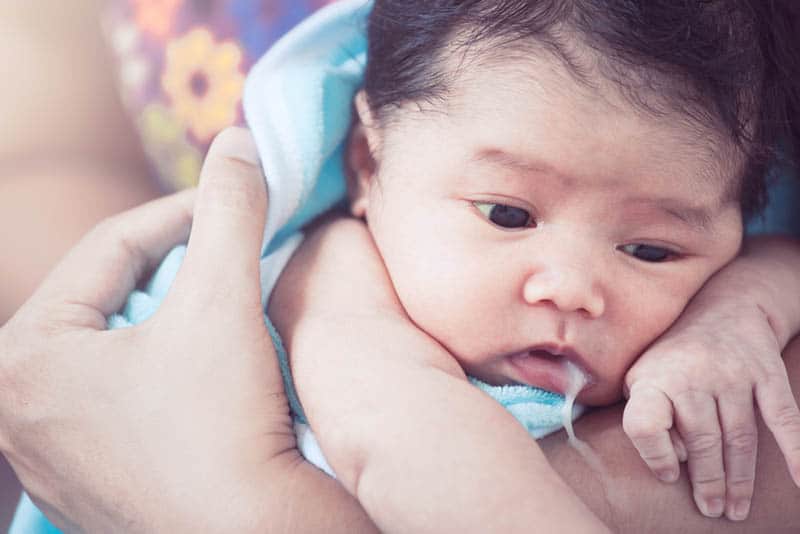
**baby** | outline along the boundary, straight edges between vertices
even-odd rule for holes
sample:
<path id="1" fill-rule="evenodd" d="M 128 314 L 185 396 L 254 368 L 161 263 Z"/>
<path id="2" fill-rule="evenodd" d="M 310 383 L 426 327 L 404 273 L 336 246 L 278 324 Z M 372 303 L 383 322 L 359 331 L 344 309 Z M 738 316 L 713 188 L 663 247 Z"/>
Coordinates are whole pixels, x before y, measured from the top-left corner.
<path id="1" fill-rule="evenodd" d="M 642 352 L 672 324 L 705 281 L 737 255 L 742 241 L 742 220 L 763 202 L 765 168 L 782 132 L 780 105 L 766 106 L 761 94 L 780 102 L 785 88 L 767 74 L 774 68 L 759 48 L 769 24 L 743 1 L 694 2 L 534 1 L 439 1 L 397 2 L 376 0 L 369 16 L 369 56 L 363 86 L 354 99 L 355 116 L 343 154 L 347 165 L 350 218 L 328 218 L 313 229 L 282 272 L 269 303 L 269 313 L 289 352 L 292 377 L 303 411 L 338 479 L 359 501 L 381 530 L 402 532 L 457 531 L 601 530 L 603 526 L 554 473 L 533 440 L 508 412 L 483 392 L 499 397 L 505 386 L 522 386 L 548 406 L 554 395 L 580 388 L 579 402 L 598 407 L 620 400 L 625 372 Z M 356 19 L 364 3 L 352 1 L 330 8 Z M 270 182 L 270 216 L 282 209 Z M 467 377 L 479 379 L 486 387 L 475 388 Z M 697 503 L 707 515 L 714 515 L 701 500 Z"/>
<path id="2" fill-rule="evenodd" d="M 711 78 L 699 65 L 710 58 L 690 57 L 706 40 L 718 46 L 714 62 L 736 50 L 743 62 L 754 38 L 746 24 L 737 25 L 739 2 L 632 8 L 604 2 L 576 5 L 559 2 L 414 2 L 413 6 L 377 1 L 369 21 L 369 57 L 364 86 L 355 99 L 356 118 L 347 147 L 351 214 L 365 223 L 338 220 L 316 230 L 289 263 L 270 302 L 269 313 L 287 343 L 294 381 L 304 412 L 336 474 L 383 529 L 405 531 L 437 530 L 436 518 L 458 529 L 494 530 L 524 524 L 501 503 L 547 510 L 578 509 L 534 494 L 532 503 L 521 499 L 534 478 L 551 476 L 538 457 L 526 456 L 505 415 L 489 406 L 481 393 L 467 386 L 466 374 L 493 385 L 522 384 L 564 394 L 573 386 L 568 363 L 586 379 L 578 400 L 596 407 L 620 400 L 624 375 L 632 363 L 675 319 L 708 278 L 737 255 L 741 242 L 743 214 L 750 215 L 763 193 L 764 162 L 757 154 L 777 138 L 759 98 L 757 74 L 738 87 L 736 80 Z M 668 9 L 674 18 L 658 22 L 659 9 Z M 572 526 L 591 525 L 571 514 Z M 685 36 L 665 46 L 658 39 Z"/>

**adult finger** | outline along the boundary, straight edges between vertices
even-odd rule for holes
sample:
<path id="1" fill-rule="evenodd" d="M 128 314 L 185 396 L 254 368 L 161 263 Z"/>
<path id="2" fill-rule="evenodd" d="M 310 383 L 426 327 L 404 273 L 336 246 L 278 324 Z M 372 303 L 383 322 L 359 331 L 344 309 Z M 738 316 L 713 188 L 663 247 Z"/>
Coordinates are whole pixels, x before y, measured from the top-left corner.
<path id="1" fill-rule="evenodd" d="M 104 220 L 86 235 L 64 258 L 46 278 L 23 308 L 49 314 L 49 320 L 63 320 L 75 326 L 105 329 L 107 316 L 119 309 L 140 278 L 157 264 L 172 247 L 186 240 L 190 230 L 195 193 L 193 189 L 155 200 Z M 69 310 L 57 311 L 53 308 L 68 306 Z"/>
<path id="2" fill-rule="evenodd" d="M 780 449 L 783 454 L 795 485 L 800 486 L 800 415 L 782 360 L 779 365 L 770 373 L 766 381 L 756 385 L 755 395 L 760 411 L 765 423 L 773 434 Z"/>
<path id="3" fill-rule="evenodd" d="M 235 303 L 245 299 L 259 302 L 258 280 L 259 262 L 266 212 L 266 185 L 260 168 L 255 144 L 247 129 L 229 128 L 219 134 L 212 143 L 202 169 L 195 208 L 193 225 L 185 260 L 174 284 L 174 290 L 184 298 L 207 305 L 213 300 L 217 310 L 226 302 Z"/>
<path id="4" fill-rule="evenodd" d="M 703 392 L 689 391 L 673 397 L 676 425 L 687 448 L 689 477 L 693 488 L 695 502 L 702 513 L 709 517 L 718 517 L 723 513 L 725 504 L 725 476 L 723 459 L 722 438 L 716 401 L 712 396 Z"/>
<path id="5" fill-rule="evenodd" d="M 630 391 L 630 396 L 623 413 L 623 428 L 642 458 L 654 474 L 661 480 L 665 482 L 674 482 L 678 477 L 679 473 L 678 458 L 670 436 L 670 429 L 673 424 L 673 410 L 671 400 L 659 389 L 652 386 L 635 383 Z"/>
<path id="6" fill-rule="evenodd" d="M 717 402 L 723 437 L 724 455 L 726 479 L 726 516 L 732 520 L 744 520 L 748 515 L 754 487 L 757 447 L 757 430 L 752 389 L 746 388 L 742 390 L 729 390 L 719 395 Z"/>

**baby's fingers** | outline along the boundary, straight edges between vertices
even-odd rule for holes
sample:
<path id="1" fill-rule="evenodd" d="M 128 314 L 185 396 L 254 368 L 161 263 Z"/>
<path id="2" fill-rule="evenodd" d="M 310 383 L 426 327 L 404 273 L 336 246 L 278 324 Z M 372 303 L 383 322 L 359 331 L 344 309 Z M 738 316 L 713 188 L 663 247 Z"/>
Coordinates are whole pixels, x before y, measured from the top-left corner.
<path id="1" fill-rule="evenodd" d="M 673 413 L 672 404 L 667 396 L 660 390 L 654 387 L 637 383 L 630 389 L 630 397 L 623 412 L 623 428 L 642 458 L 654 474 L 661 480 L 665 482 L 673 482 L 678 479 L 679 471 L 678 459 L 670 434 L 670 429 L 673 423 Z"/>
<path id="2" fill-rule="evenodd" d="M 688 454 L 685 446 L 682 439 L 677 431 L 674 426 L 670 431 L 670 437 L 679 462 L 686 462 L 688 458 Z"/>
<path id="3" fill-rule="evenodd" d="M 722 436 L 718 417 L 716 401 L 710 394 L 700 392 L 689 391 L 676 396 L 673 400 L 676 424 L 685 445 L 688 455 L 688 468 L 695 502 L 702 513 L 709 517 L 719 517 L 724 510 L 726 490 L 725 473 L 723 463 Z"/>
<path id="4" fill-rule="evenodd" d="M 783 454 L 792 477 L 796 485 L 800 487 L 800 413 L 789 383 L 785 368 L 781 360 L 778 371 L 766 381 L 756 386 L 756 399 L 762 416 L 767 426 L 773 434 L 779 447 Z"/>
<path id="5" fill-rule="evenodd" d="M 732 520 L 744 520 L 748 514 L 753 492 L 756 463 L 757 443 L 757 431 L 752 392 L 750 388 L 738 391 L 730 390 L 718 396 L 718 408 L 723 434 L 726 482 L 726 516 Z"/>

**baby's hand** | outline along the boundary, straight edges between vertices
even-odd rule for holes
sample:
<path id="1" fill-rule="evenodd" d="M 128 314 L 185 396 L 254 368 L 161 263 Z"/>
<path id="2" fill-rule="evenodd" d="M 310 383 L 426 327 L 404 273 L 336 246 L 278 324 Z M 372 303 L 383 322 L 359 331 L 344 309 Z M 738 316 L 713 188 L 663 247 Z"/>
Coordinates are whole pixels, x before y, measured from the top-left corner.
<path id="1" fill-rule="evenodd" d="M 729 295 L 724 297 L 700 295 L 704 298 L 695 299 L 672 328 L 650 347 L 628 372 L 625 383 L 629 398 L 623 417 L 623 427 L 644 460 L 658 478 L 666 482 L 676 481 L 679 475 L 679 461 L 687 461 L 695 502 L 704 515 L 717 518 L 724 513 L 731 520 L 743 520 L 748 515 L 754 484 L 757 442 L 755 403 L 783 453 L 795 483 L 800 486 L 800 414 L 789 384 L 776 336 L 764 311 L 750 301 Z"/>

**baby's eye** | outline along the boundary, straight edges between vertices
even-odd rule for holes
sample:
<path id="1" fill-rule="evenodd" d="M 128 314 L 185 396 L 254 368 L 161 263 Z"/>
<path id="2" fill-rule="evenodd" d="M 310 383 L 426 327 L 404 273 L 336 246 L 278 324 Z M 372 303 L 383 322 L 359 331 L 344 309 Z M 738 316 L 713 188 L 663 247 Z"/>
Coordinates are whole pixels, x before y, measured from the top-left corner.
<path id="1" fill-rule="evenodd" d="M 631 244 L 618 247 L 623 252 L 643 261 L 650 262 L 663 262 L 676 256 L 676 253 L 668 249 L 651 245 L 639 244 Z"/>
<path id="2" fill-rule="evenodd" d="M 483 202 L 474 202 L 474 204 L 483 215 L 496 225 L 508 229 L 515 229 L 536 226 L 529 212 L 524 209 L 502 204 Z"/>

